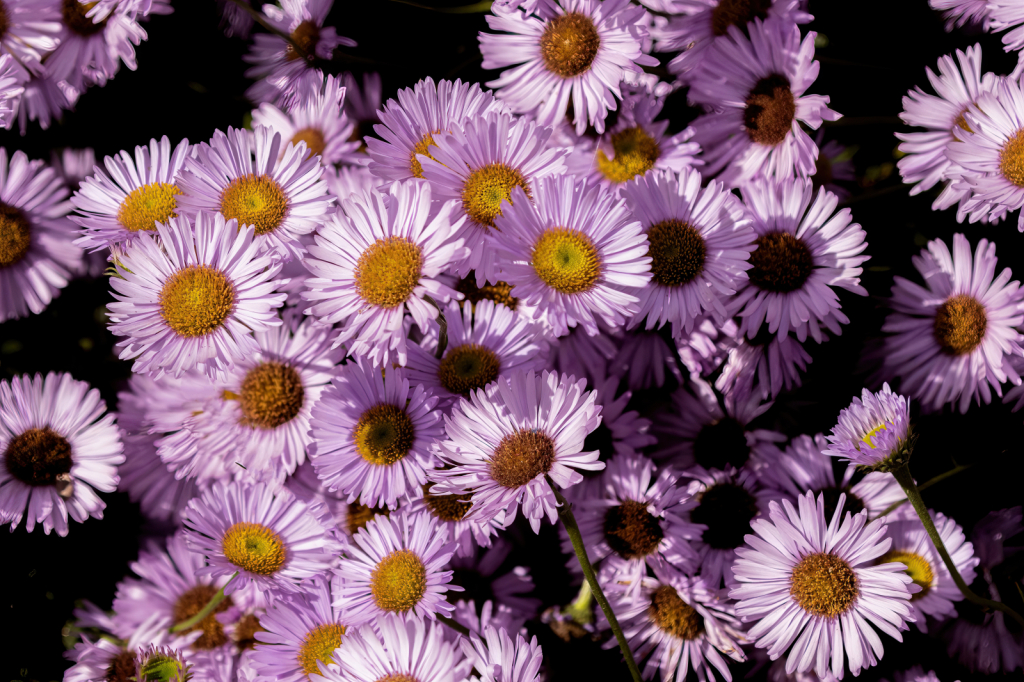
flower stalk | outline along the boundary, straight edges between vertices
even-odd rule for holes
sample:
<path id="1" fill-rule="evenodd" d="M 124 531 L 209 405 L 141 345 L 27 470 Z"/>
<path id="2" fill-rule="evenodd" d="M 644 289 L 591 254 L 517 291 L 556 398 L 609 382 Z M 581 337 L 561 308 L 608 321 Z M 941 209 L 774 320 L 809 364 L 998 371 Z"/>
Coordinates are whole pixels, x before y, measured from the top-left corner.
<path id="1" fill-rule="evenodd" d="M 169 631 L 172 634 L 190 629 L 210 615 L 225 598 L 225 589 L 237 576 L 240 572 L 236 571 L 228 581 L 213 595 L 208 603 L 197 613 L 193 616 L 171 627 Z"/>

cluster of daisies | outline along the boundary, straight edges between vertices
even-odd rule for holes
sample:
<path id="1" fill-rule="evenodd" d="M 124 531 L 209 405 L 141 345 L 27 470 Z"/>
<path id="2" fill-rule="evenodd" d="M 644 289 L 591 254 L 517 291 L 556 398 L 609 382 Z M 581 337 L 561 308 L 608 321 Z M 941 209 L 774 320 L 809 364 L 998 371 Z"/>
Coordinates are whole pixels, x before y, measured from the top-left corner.
<path id="1" fill-rule="evenodd" d="M 942 628 L 952 654 L 974 669 L 1011 672 L 1022 664 L 1022 641 L 1001 612 L 987 612 L 980 623 L 957 620 L 958 581 L 986 577 L 1004 560 L 1004 541 L 1022 529 L 1020 508 L 993 513 L 968 537 L 953 519 L 904 504 L 913 442 L 907 395 L 926 410 L 969 407 L 1022 382 L 1024 297 L 987 240 L 933 241 L 915 262 L 923 284 L 897 278 L 879 351 L 879 374 L 899 387 L 856 397 L 830 434 L 785 435 L 751 426 L 778 394 L 800 384 L 810 341 L 821 344 L 848 324 L 839 293 L 864 295 L 865 232 L 840 205 L 853 170 L 841 147 L 806 132 L 839 117 L 823 95 L 808 94 L 818 72 L 809 15 L 798 0 L 496 1 L 479 40 L 485 68 L 501 71 L 488 86 L 427 78 L 383 103 L 380 79 L 323 73 L 336 47 L 355 45 L 326 24 L 330 0 L 284 0 L 262 6 L 250 56 L 252 127 L 217 130 L 207 142 L 156 140 L 91 165 L 88 153 L 65 155 L 54 167 L 0 150 L 0 321 L 42 311 L 73 275 L 110 265 L 109 328 L 134 372 L 111 413 L 91 387 L 63 373 L 0 382 L 0 522 L 66 535 L 69 522 L 103 517 L 102 493 L 125 490 L 168 535 L 148 546 L 118 587 L 111 611 L 82 607 L 68 682 L 188 679 L 368 682 L 531 682 L 542 678 L 542 651 L 525 627 L 539 618 L 563 636 L 622 634 L 645 679 L 731 680 L 733 662 L 770 659 L 772 680 L 838 679 L 874 665 L 904 630 Z M 941 62 L 937 98 L 916 90 L 908 99 L 906 121 L 934 131 L 905 135 L 904 176 L 921 190 L 942 181 L 963 211 L 993 221 L 1017 207 L 1016 172 L 1024 185 L 1024 98 L 1015 79 L 980 74 L 978 50 Z M 519 518 L 536 533 L 573 510 L 562 544 L 581 593 L 541 613 L 528 567 L 511 565 L 508 530 Z M 83 11 L 108 28 L 169 7 L 160 1 L 0 2 L 4 77 L 29 93 L 5 50 L 31 46 L 17 19 L 53 5 Z M 666 94 L 680 87 L 705 113 L 676 135 L 659 116 Z M 248 37 L 255 12 L 246 2 L 222 2 L 226 32 Z M 633 393 L 679 384 L 663 411 L 639 414 Z M 653 52 L 669 52 L 667 83 L 642 69 L 659 63 Z M 26 78 L 60 80 L 53 57 Z M 75 58 L 90 83 L 113 75 Z M 598 610 L 594 591 L 606 594 L 611 611 Z M 917 670 L 905 682 L 935 678 Z"/>

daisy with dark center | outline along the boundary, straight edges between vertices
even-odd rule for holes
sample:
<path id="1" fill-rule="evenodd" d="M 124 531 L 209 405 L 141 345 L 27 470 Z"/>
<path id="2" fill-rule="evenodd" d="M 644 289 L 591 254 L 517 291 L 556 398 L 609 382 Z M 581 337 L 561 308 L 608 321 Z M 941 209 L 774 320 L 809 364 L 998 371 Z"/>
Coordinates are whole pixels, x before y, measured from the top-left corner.
<path id="1" fill-rule="evenodd" d="M 461 587 L 451 584 L 452 572 L 443 570 L 456 550 L 456 544 L 449 541 L 448 528 L 429 514 L 421 512 L 413 514 L 402 512 L 391 517 L 377 516 L 355 534 L 345 556 L 335 570 L 338 579 L 335 583 L 335 606 L 344 610 L 352 625 L 393 620 L 410 622 L 450 615 L 455 608 L 447 601 L 447 591 L 462 591 Z"/>
<path id="2" fill-rule="evenodd" d="M 517 633 L 514 642 L 509 633 L 517 630 L 487 625 L 476 632 L 468 639 L 462 639 L 461 644 L 463 652 L 479 676 L 472 678 L 482 682 L 538 682 L 542 679 L 541 668 L 543 661 L 542 649 L 535 636 L 528 642 L 522 634 Z"/>
<path id="3" fill-rule="evenodd" d="M 459 125 L 454 123 L 448 135 L 438 136 L 428 156 L 418 155 L 424 179 L 430 182 L 437 199 L 461 199 L 461 211 L 457 215 L 465 215 L 468 223 L 464 236 L 470 255 L 463 261 L 453 264 L 452 270 L 464 278 L 474 270 L 478 287 L 495 278 L 492 245 L 486 238 L 505 205 L 510 202 L 513 188 L 520 187 L 529 199 L 533 197 L 531 188 L 537 179 L 564 173 L 563 158 L 568 150 L 561 148 L 550 148 L 546 143 L 552 131 L 524 118 L 515 119 L 509 114 L 495 114 L 488 117 L 470 119 Z"/>
<path id="4" fill-rule="evenodd" d="M 81 226 L 83 235 L 74 243 L 90 251 L 104 250 L 116 245 L 130 242 L 140 232 L 156 232 L 156 223 L 167 223 L 170 218 L 177 216 L 177 198 L 182 192 L 174 182 L 191 148 L 187 140 L 182 140 L 172 151 L 169 139 L 165 136 L 158 141 L 152 138 L 148 147 L 136 146 L 134 160 L 128 152 L 122 151 L 116 156 L 103 158 L 107 173 L 98 168 L 82 184 L 70 200 L 80 214 L 71 217 L 72 221 Z"/>
<path id="5" fill-rule="evenodd" d="M 402 369 L 383 368 L 360 359 L 341 368 L 331 385 L 325 389 L 312 409 L 310 458 L 318 477 L 328 490 L 346 495 L 348 503 L 396 508 L 400 498 L 417 492 L 427 481 L 426 471 L 433 467 L 435 459 L 431 451 L 432 442 L 444 436 L 440 412 L 434 410 L 438 398 L 420 384 L 413 384 Z"/>
<path id="6" fill-rule="evenodd" d="M 504 528 L 500 518 L 482 519 L 465 519 L 472 506 L 470 494 L 454 494 L 440 495 L 433 492 L 434 483 L 428 482 L 421 487 L 421 494 L 412 493 L 408 496 L 409 502 L 403 503 L 402 510 L 409 513 L 426 512 L 448 528 L 449 536 L 457 545 L 456 556 L 472 556 L 478 547 L 491 547 L 493 537 Z"/>
<path id="7" fill-rule="evenodd" d="M 607 112 L 616 108 L 614 99 L 622 99 L 620 84 L 623 72 L 642 73 L 641 66 L 657 66 L 657 60 L 643 53 L 642 46 L 647 37 L 643 8 L 632 5 L 625 0 L 562 0 L 538 6 L 536 16 L 519 12 L 499 13 L 487 17 L 488 26 L 499 34 L 480 33 L 480 45 L 485 69 L 508 69 L 497 79 L 488 83 L 515 113 L 532 115 L 540 125 L 552 126 L 564 118 L 571 100 L 577 134 L 582 134 L 590 123 L 599 134 L 604 132 Z"/>
<path id="8" fill-rule="evenodd" d="M 47 535 L 55 528 L 59 536 L 68 534 L 68 516 L 80 523 L 90 517 L 102 519 L 105 504 L 95 492 L 113 492 L 118 484 L 117 466 L 124 461 L 123 448 L 113 414 L 104 414 L 106 409 L 98 391 L 66 374 L 51 373 L 45 376 L 17 376 L 0 384 L 0 522 L 14 530 L 25 516 L 26 530 L 30 533 L 39 523 Z"/>
<path id="9" fill-rule="evenodd" d="M 894 394 L 886 382 L 882 391 L 875 393 L 863 388 L 861 398 L 854 398 L 850 406 L 840 412 L 838 423 L 828 438 L 831 445 L 824 453 L 864 467 L 894 467 L 906 462 L 913 446 L 913 438 L 909 418 L 909 400 L 899 394 Z"/>
<path id="10" fill-rule="evenodd" d="M 908 518 L 888 523 L 888 537 L 893 541 L 890 550 L 876 560 L 879 564 L 898 561 L 906 566 L 906 572 L 921 590 L 911 596 L 910 604 L 914 622 L 922 632 L 928 632 L 926 616 L 940 622 L 957 616 L 957 612 L 953 602 L 962 601 L 963 595 L 954 583 L 952 577 L 919 519 Z M 976 567 L 979 563 L 979 558 L 975 556 L 972 543 L 967 541 L 962 528 L 953 520 L 937 512 L 931 512 L 936 529 L 959 574 L 969 586 L 974 580 Z"/>
<path id="11" fill-rule="evenodd" d="M 715 110 L 694 120 L 695 139 L 702 147 L 706 176 L 716 175 L 728 185 L 741 186 L 758 175 L 782 179 L 808 177 L 814 173 L 818 149 L 800 123 L 816 130 L 824 120 L 837 120 L 841 116 L 827 107 L 828 96 L 804 94 L 817 77 L 819 64 L 813 58 L 816 33 L 811 30 L 802 40 L 798 25 L 789 21 L 769 17 L 764 21 L 756 20 L 748 24 L 749 38 L 735 26 L 730 26 L 727 35 L 715 41 L 699 69 L 692 75 L 689 99 Z"/>
<path id="12" fill-rule="evenodd" d="M 40 160 L 30 161 L 23 152 L 17 151 L 8 159 L 7 150 L 0 147 L 0 291 L 4 292 L 0 300 L 0 322 L 42 312 L 81 267 L 83 251 L 73 244 L 75 227 L 66 217 L 70 207 L 66 201 L 68 191 L 60 177 Z"/>
<path id="13" fill-rule="evenodd" d="M 651 258 L 644 255 L 648 249 L 648 240 L 622 200 L 601 186 L 584 186 L 573 177 L 548 177 L 534 183 L 532 203 L 522 188 L 514 188 L 511 203 L 495 221 L 497 231 L 492 233 L 501 267 L 500 278 L 514 287 L 517 296 L 524 304 L 535 308 L 533 315 L 551 327 L 556 337 L 568 334 L 570 327 L 582 326 L 589 336 L 598 334 L 597 318 L 614 327 L 621 326 L 638 308 L 638 299 L 627 291 L 644 287 L 649 282 Z"/>
<path id="14" fill-rule="evenodd" d="M 424 177 L 420 155 L 431 157 L 435 140 L 467 122 L 490 114 L 508 111 L 506 107 L 478 85 L 456 81 L 442 80 L 436 83 L 428 76 L 413 87 L 400 90 L 397 94 L 397 101 L 391 98 L 377 114 L 381 123 L 373 126 L 373 130 L 381 139 L 365 137 L 367 152 L 371 159 L 369 169 L 376 176 L 386 181 L 400 181 Z"/>
<path id="15" fill-rule="evenodd" d="M 641 221 L 650 244 L 652 278 L 649 284 L 639 291 L 640 309 L 629 322 L 632 329 L 646 319 L 646 330 L 670 324 L 676 329 L 690 331 L 701 312 L 709 311 L 723 318 L 728 316 L 724 303 L 746 279 L 750 254 L 755 248 L 755 235 L 750 226 L 750 220 L 741 202 L 719 182 L 713 180 L 703 189 L 701 175 L 696 170 L 684 169 L 680 174 L 662 173 L 645 176 L 625 185 L 622 192 L 635 217 Z"/>
<path id="16" fill-rule="evenodd" d="M 22 80 L 27 79 L 31 73 L 37 75 L 45 71 L 42 62 L 45 56 L 57 47 L 61 34 L 59 3 L 53 2 L 38 3 L 31 0 L 1 0 L 0 9 L 0 54 L 7 54 L 12 57 Z"/>
<path id="17" fill-rule="evenodd" d="M 546 367 L 548 344 L 542 335 L 542 330 L 534 323 L 506 307 L 487 300 L 482 300 L 474 305 L 466 305 L 460 310 L 457 303 L 451 301 L 446 310 L 448 344 L 441 358 L 437 359 L 433 348 L 437 346 L 437 328 L 432 326 L 423 341 L 409 346 L 408 373 L 410 381 L 422 384 L 440 397 L 440 406 L 446 410 L 461 397 L 468 398 L 474 390 L 483 388 L 501 375 L 517 370 L 540 370 Z"/>
<path id="18" fill-rule="evenodd" d="M 937 410 L 947 403 L 956 404 L 961 412 L 966 412 L 971 401 L 989 403 L 993 392 L 1001 396 L 1004 381 L 1020 384 L 1021 379 L 1010 360 L 1012 356 L 1021 355 L 1024 338 L 1016 329 L 1024 320 L 1024 295 L 1008 267 L 995 277 L 997 262 L 994 243 L 981 239 L 973 255 L 969 242 L 963 234 L 954 234 L 952 253 L 942 240 L 932 240 L 913 262 L 925 281 L 926 288 L 900 277 L 895 278 L 890 305 L 894 308 L 881 329 L 892 334 L 886 338 L 884 365 L 886 374 L 900 378 L 900 390 L 921 402 L 926 409 Z"/>
<path id="19" fill-rule="evenodd" d="M 281 135 L 264 126 L 257 126 L 252 130 L 228 128 L 227 135 L 218 129 L 208 144 L 202 143 L 194 147 L 194 152 L 186 161 L 177 183 L 183 193 L 176 198 L 182 212 L 191 217 L 198 211 L 221 212 L 227 220 L 237 219 L 240 226 L 254 226 L 261 250 L 288 260 L 306 253 L 300 238 L 313 232 L 321 226 L 333 202 L 322 177 L 323 168 L 315 156 L 311 156 L 304 140 L 284 142 Z"/>
<path id="20" fill-rule="evenodd" d="M 292 144 L 305 141 L 309 156 L 319 157 L 324 165 L 342 163 L 360 163 L 366 156 L 358 153 L 360 142 L 351 138 L 355 129 L 354 124 L 349 121 L 343 110 L 346 92 L 339 79 L 328 75 L 324 80 L 308 82 L 296 94 L 295 101 L 284 110 L 269 102 L 264 102 L 252 115 L 253 125 L 267 127 Z"/>
<path id="21" fill-rule="evenodd" d="M 657 470 L 653 462 L 639 454 L 625 454 L 612 457 L 602 475 L 596 495 L 578 500 L 576 513 L 581 534 L 587 547 L 589 557 L 605 583 L 615 583 L 639 589 L 641 579 L 648 575 L 649 570 L 660 576 L 689 574 L 698 567 L 698 558 L 689 541 L 700 537 L 704 528 L 685 521 L 680 515 L 691 511 L 698 503 L 676 485 L 678 473 L 668 467 Z M 567 536 L 563 534 L 562 551 L 572 553 L 572 547 Z M 574 556 L 570 568 L 577 563 Z"/>
<path id="22" fill-rule="evenodd" d="M 157 234 L 139 233 L 116 262 L 118 276 L 109 278 L 116 302 L 108 304 L 111 333 L 126 338 L 117 344 L 121 359 L 135 359 L 133 371 L 157 376 L 167 373 L 177 377 L 193 368 L 213 376 L 260 350 L 251 333 L 265 331 L 282 323 L 275 310 L 287 296 L 276 292 L 281 282 L 274 279 L 282 267 L 267 254 L 260 255 L 252 227 L 240 229 L 236 221 L 201 212 L 196 215 L 193 223 L 186 217 L 170 218 L 166 224 L 157 224 Z"/>
<path id="23" fill-rule="evenodd" d="M 61 31 L 58 36 L 59 44 L 46 58 L 46 75 L 55 82 L 63 82 L 78 94 L 92 85 L 104 86 L 118 71 L 122 62 L 131 70 L 136 70 L 135 47 L 148 38 L 147 33 L 138 22 L 150 12 L 134 10 L 122 4 L 104 17 L 95 19 L 86 16 L 89 7 L 78 0 L 60 0 L 50 5 L 58 5 Z"/>
<path id="24" fill-rule="evenodd" d="M 333 656 L 348 631 L 343 611 L 333 606 L 333 589 L 326 578 L 315 578 L 302 584 L 303 596 L 301 601 L 276 600 L 258 619 L 262 630 L 256 633 L 255 652 L 249 657 L 256 675 L 287 682 L 307 682 L 311 675 L 323 675 L 327 669 L 339 670 Z"/>
<path id="25" fill-rule="evenodd" d="M 254 65 L 245 72 L 245 76 L 257 81 L 245 91 L 246 97 L 252 102 L 271 102 L 285 106 L 290 105 L 309 84 L 323 81 L 323 74 L 312 65 L 316 59 L 331 61 L 335 49 L 340 46 L 355 47 L 356 41 L 337 35 L 335 27 L 323 26 L 334 0 L 296 0 L 279 5 L 268 3 L 261 8 L 263 18 L 277 33 L 256 33 L 249 53 L 242 60 Z M 279 34 L 286 34 L 303 49 L 301 54 Z"/>
<path id="26" fill-rule="evenodd" d="M 191 550 L 206 557 L 206 566 L 197 572 L 198 576 L 208 575 L 215 581 L 224 576 L 237 575 L 225 585 L 224 592 L 229 595 L 250 586 L 264 593 L 297 593 L 301 581 L 325 573 L 334 561 L 341 546 L 316 517 L 320 511 L 302 503 L 287 489 L 273 490 L 265 485 L 237 481 L 227 484 L 217 482 L 199 498 L 190 501 L 185 517 L 185 537 Z"/>
<path id="27" fill-rule="evenodd" d="M 643 677 L 653 679 L 657 670 L 663 682 L 686 681 L 691 668 L 701 682 L 714 682 L 716 671 L 727 682 L 732 679 L 727 658 L 739 662 L 747 660 L 739 644 L 746 642 L 743 628 L 735 615 L 735 608 L 717 589 L 700 578 L 677 576 L 665 579 L 643 578 L 638 585 L 614 585 L 609 588 L 609 598 L 622 626 L 623 631 L 638 662 L 647 658 Z M 605 648 L 615 647 L 613 638 L 605 644 Z M 600 615 L 599 622 L 607 629 L 607 624 Z"/>
<path id="28" fill-rule="evenodd" d="M 403 366 L 407 360 L 407 328 L 404 320 L 407 310 L 421 331 L 428 330 L 439 310 L 423 299 L 428 296 L 441 305 L 460 295 L 437 277 L 452 263 L 465 257 L 466 251 L 461 238 L 462 219 L 454 219 L 455 201 L 433 202 L 429 183 L 413 181 L 392 184 L 386 195 L 375 191 L 350 197 L 341 202 L 341 211 L 331 215 L 316 236 L 304 263 L 314 276 L 306 280 L 308 290 L 301 295 L 311 304 L 304 312 L 327 324 L 342 324 L 333 344 L 346 344 L 351 356 L 364 356 L 373 363 L 387 365 L 393 361 Z"/>
<path id="29" fill-rule="evenodd" d="M 743 187 L 741 192 L 745 203 L 753 218 L 756 248 L 750 255 L 751 269 L 747 271 L 748 284 L 740 290 L 732 304 L 742 321 L 741 330 L 749 339 L 754 339 L 763 323 L 767 323 L 769 332 L 783 337 L 792 332 L 802 343 L 810 333 L 820 339 L 819 324 L 833 317 L 844 323 L 849 321 L 842 313 L 836 286 L 861 295 L 868 294 L 860 284 L 861 266 L 870 257 L 862 254 L 867 247 L 865 231 L 853 221 L 848 207 L 835 212 L 838 202 L 837 197 L 824 189 L 814 190 L 810 179 L 770 180 L 758 179 Z"/>
<path id="30" fill-rule="evenodd" d="M 453 642 L 446 641 L 444 635 L 445 626 L 438 623 L 428 623 L 420 619 L 402 620 L 390 618 L 378 618 L 366 627 L 357 628 L 344 638 L 334 658 L 340 668 L 340 674 L 330 670 L 323 678 L 329 682 L 460 682 L 467 679 L 472 665 Z"/>
<path id="31" fill-rule="evenodd" d="M 765 20 L 770 16 L 796 25 L 810 22 L 813 17 L 805 11 L 803 4 L 797 0 L 700 0 L 680 6 L 681 11 L 670 17 L 667 25 L 658 31 L 658 51 L 679 52 L 668 64 L 668 70 L 685 82 L 702 66 L 709 53 L 708 49 L 719 40 L 728 40 L 729 26 L 734 26 L 742 33 L 746 33 L 754 20 Z"/>
<path id="32" fill-rule="evenodd" d="M 548 477 L 562 489 L 579 483 L 583 476 L 575 469 L 598 470 L 605 468 L 597 452 L 581 452 L 585 437 L 600 424 L 600 412 L 595 393 L 585 391 L 586 381 L 547 371 L 540 374 L 520 370 L 498 378 L 495 382 L 473 392 L 468 400 L 463 398 L 444 421 L 448 439 L 438 442 L 440 459 L 451 468 L 433 470 L 436 494 L 471 494 L 472 507 L 465 519 L 500 518 L 506 527 L 513 522 L 520 506 L 535 533 L 539 531 L 544 516 L 554 523 L 557 517 L 556 501 L 547 481 Z"/>
<path id="33" fill-rule="evenodd" d="M 764 401 L 776 398 L 782 390 L 801 386 L 801 376 L 813 359 L 803 345 L 790 335 L 782 337 L 770 333 L 764 326 L 752 340 L 741 334 L 738 326 L 733 322 L 730 326 L 736 333 L 724 334 L 719 340 L 717 350 L 725 359 L 706 370 L 710 373 L 720 365 L 724 367 L 715 383 L 715 388 L 724 394 L 736 392 L 760 396 Z M 812 327 L 811 336 L 815 333 Z"/>

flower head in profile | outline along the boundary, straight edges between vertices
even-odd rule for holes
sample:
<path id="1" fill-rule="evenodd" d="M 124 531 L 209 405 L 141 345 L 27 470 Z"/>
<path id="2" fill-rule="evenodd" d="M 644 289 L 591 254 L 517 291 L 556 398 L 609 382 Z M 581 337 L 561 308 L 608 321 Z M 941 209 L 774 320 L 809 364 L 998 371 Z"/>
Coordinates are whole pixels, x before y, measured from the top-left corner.
<path id="1" fill-rule="evenodd" d="M 733 572 L 739 585 L 730 590 L 729 596 L 737 601 L 736 614 L 746 621 L 754 622 L 747 635 L 775 661 L 788 651 L 786 673 L 814 671 L 821 678 L 829 672 L 842 678 L 845 667 L 844 654 L 853 675 L 877 663 L 883 653 L 883 645 L 874 627 L 900 642 L 913 616 L 909 601 L 917 588 L 901 563 L 873 564 L 891 548 L 884 521 L 868 522 L 867 513 L 844 514 L 842 495 L 831 520 L 825 518 L 823 496 L 809 492 L 799 498 L 797 507 L 787 500 L 770 502 L 770 518 L 753 521 L 754 535 L 747 535 L 746 546 L 738 549 Z"/>
<path id="2" fill-rule="evenodd" d="M 252 227 L 240 229 L 235 220 L 200 212 L 192 221 L 182 216 L 157 225 L 157 233 L 140 232 L 116 263 L 118 275 L 110 280 L 116 302 L 108 304 L 112 333 L 125 338 L 118 343 L 121 359 L 135 359 L 133 371 L 157 376 L 167 373 L 177 377 L 194 368 L 213 376 L 259 351 L 252 332 L 267 330 L 282 323 L 275 310 L 287 296 L 276 292 L 280 282 L 274 279 L 282 267 L 267 255 L 260 255 Z"/>
<path id="3" fill-rule="evenodd" d="M 838 423 L 828 437 L 831 446 L 823 453 L 863 466 L 875 468 L 892 468 L 904 465 L 911 455 L 915 439 L 912 433 L 909 415 L 909 400 L 901 395 L 893 393 L 886 382 L 880 392 L 872 392 L 865 388 L 860 398 L 854 397 L 849 407 L 840 412 Z"/>
<path id="4" fill-rule="evenodd" d="M 539 5 L 535 15 L 521 12 L 499 12 L 487 17 L 488 26 L 499 33 L 480 33 L 480 45 L 485 69 L 508 69 L 489 84 L 516 114 L 530 114 L 542 125 L 554 125 L 564 118 L 571 100 L 573 107 L 577 134 L 582 134 L 589 124 L 603 134 L 608 111 L 616 108 L 615 99 L 622 99 L 620 87 L 623 71 L 641 73 L 641 66 L 657 66 L 657 60 L 643 53 L 642 47 L 647 34 L 643 8 L 631 4 L 626 0 L 560 0 Z"/>
<path id="5" fill-rule="evenodd" d="M 95 492 L 114 492 L 118 483 L 117 466 L 124 461 L 123 448 L 113 414 L 105 414 L 106 408 L 97 390 L 67 374 L 51 373 L 45 376 L 17 376 L 0 384 L 0 524 L 9 525 L 12 532 L 25 517 L 27 531 L 31 532 L 38 523 L 48 535 L 54 528 L 61 537 L 68 534 L 68 516 L 80 523 L 91 517 L 102 519 L 105 503 Z"/>

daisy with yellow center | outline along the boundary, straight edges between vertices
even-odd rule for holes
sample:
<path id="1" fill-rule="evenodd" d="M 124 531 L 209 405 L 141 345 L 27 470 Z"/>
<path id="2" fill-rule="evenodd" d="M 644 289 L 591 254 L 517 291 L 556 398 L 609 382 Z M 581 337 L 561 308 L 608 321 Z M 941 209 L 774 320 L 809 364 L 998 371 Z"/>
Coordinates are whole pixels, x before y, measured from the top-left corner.
<path id="1" fill-rule="evenodd" d="M 90 251 L 105 250 L 113 246 L 130 243 L 136 235 L 145 232 L 156 233 L 156 226 L 178 216 L 178 200 L 182 192 L 177 183 L 177 176 L 191 150 L 188 140 L 182 140 L 172 149 L 169 139 L 165 136 L 158 140 L 152 139 L 148 146 L 136 146 L 134 157 L 126 151 L 104 158 L 105 171 L 99 168 L 83 182 L 70 200 L 78 212 L 70 219 L 82 227 L 82 235 L 75 243 Z"/>
<path id="2" fill-rule="evenodd" d="M 407 311 L 420 330 L 427 331 L 437 315 L 437 309 L 425 300 L 427 295 L 440 305 L 461 295 L 438 280 L 438 275 L 467 255 L 461 235 L 463 220 L 454 216 L 456 201 L 434 202 L 430 186 L 420 181 L 394 183 L 388 190 L 389 198 L 374 190 L 351 196 L 342 202 L 343 210 L 332 214 L 317 235 L 304 264 L 312 273 L 301 296 L 311 304 L 305 312 L 328 324 L 342 323 L 334 341 L 335 346 L 345 343 L 350 354 L 383 365 L 407 362 L 407 330 L 404 320 Z"/>
<path id="3" fill-rule="evenodd" d="M 600 185 L 584 185 L 575 177 L 542 178 L 535 184 L 533 202 L 529 201 L 521 187 L 513 191 L 512 204 L 496 221 L 497 231 L 492 234 L 501 266 L 501 278 L 514 287 L 518 298 L 533 309 L 533 315 L 552 327 L 556 336 L 568 335 L 570 326 L 581 326 L 590 336 L 598 333 L 598 319 L 611 326 L 620 326 L 638 310 L 638 298 L 627 292 L 644 287 L 650 280 L 651 258 L 645 255 L 650 245 L 640 226 L 620 199 Z"/>
<path id="4" fill-rule="evenodd" d="M 403 620 L 385 617 L 379 617 L 366 626 L 356 629 L 343 639 L 342 645 L 336 653 L 336 659 L 343 669 L 343 679 L 352 682 L 457 682 L 471 677 L 472 661 L 466 657 L 456 641 L 446 636 L 445 625 L 420 619 Z M 502 676 L 501 681 L 519 682 L 520 677 Z M 517 660 L 515 669 L 510 671 L 510 676 L 519 669 Z M 484 673 L 483 679 L 494 679 Z M 530 677 L 521 680 L 534 680 Z M 502 660 L 512 661 L 510 657 Z"/>
<path id="5" fill-rule="evenodd" d="M 260 590 L 299 591 L 301 581 L 321 574 L 329 568 L 340 545 L 318 519 L 317 513 L 286 489 L 275 492 L 268 486 L 247 481 L 237 481 L 229 484 L 216 483 L 200 497 L 191 502 L 185 515 L 185 538 L 191 550 L 206 557 L 206 566 L 198 571 L 197 575 L 208 575 L 214 580 L 237 573 L 224 589 L 227 595 L 253 584 Z"/>
<path id="6" fill-rule="evenodd" d="M 403 369 L 389 367 L 385 369 L 362 360 L 345 365 L 312 408 L 311 435 L 313 445 L 310 458 L 320 480 L 328 490 L 369 507 L 384 506 L 394 509 L 400 499 L 409 494 L 416 494 L 426 481 L 426 470 L 432 467 L 431 443 L 443 435 L 440 411 L 434 410 L 438 398 L 421 385 L 411 383 Z"/>
<path id="7" fill-rule="evenodd" d="M 185 217 L 171 218 L 166 225 L 158 224 L 157 233 L 141 232 L 127 247 L 116 265 L 119 276 L 110 278 L 116 301 L 108 305 L 112 333 L 125 337 L 119 344 L 122 359 L 135 358 L 134 371 L 158 376 L 166 372 L 178 377 L 193 368 L 213 376 L 242 361 L 259 349 L 252 332 L 261 332 L 282 324 L 274 309 L 282 304 L 286 295 L 274 293 L 279 283 L 275 279 L 282 265 L 259 253 L 259 246 L 253 242 L 253 228 L 239 229 L 236 221 L 225 221 L 224 216 L 199 213 L 193 223 Z"/>
<path id="8" fill-rule="evenodd" d="M 355 535 L 349 550 L 336 571 L 341 580 L 338 586 L 338 602 L 345 605 L 347 617 L 353 625 L 360 625 L 381 616 L 388 616 L 406 621 L 452 614 L 454 607 L 447 600 L 446 591 L 463 589 L 450 584 L 452 572 L 443 570 L 456 549 L 456 543 L 449 542 L 448 529 L 431 515 L 423 512 L 400 512 L 389 517 L 377 516 Z"/>

